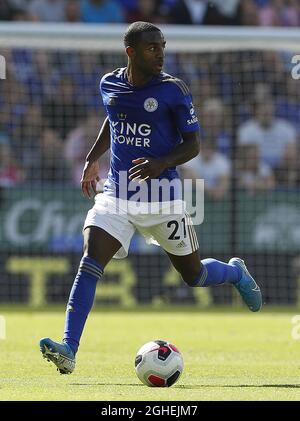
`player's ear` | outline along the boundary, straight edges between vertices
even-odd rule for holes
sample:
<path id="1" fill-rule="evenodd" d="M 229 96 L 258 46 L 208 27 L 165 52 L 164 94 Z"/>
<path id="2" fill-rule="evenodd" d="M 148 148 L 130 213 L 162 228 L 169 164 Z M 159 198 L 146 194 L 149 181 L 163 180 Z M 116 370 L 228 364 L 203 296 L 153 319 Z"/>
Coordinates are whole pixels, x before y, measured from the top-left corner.
<path id="1" fill-rule="evenodd" d="M 126 53 L 129 58 L 133 58 L 135 55 L 135 49 L 133 47 L 127 46 L 126 49 Z"/>

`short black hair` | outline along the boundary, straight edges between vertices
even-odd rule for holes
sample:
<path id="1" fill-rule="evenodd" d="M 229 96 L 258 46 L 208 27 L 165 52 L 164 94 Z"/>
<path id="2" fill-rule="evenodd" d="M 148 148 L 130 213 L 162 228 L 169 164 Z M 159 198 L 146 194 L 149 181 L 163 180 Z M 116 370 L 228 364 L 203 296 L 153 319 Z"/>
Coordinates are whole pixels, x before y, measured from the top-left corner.
<path id="1" fill-rule="evenodd" d="M 148 22 L 139 21 L 132 23 L 127 29 L 124 35 L 124 43 L 125 47 L 136 47 L 139 41 L 142 34 L 142 33 L 149 32 L 157 31 L 161 32 L 161 30 L 156 26 Z"/>

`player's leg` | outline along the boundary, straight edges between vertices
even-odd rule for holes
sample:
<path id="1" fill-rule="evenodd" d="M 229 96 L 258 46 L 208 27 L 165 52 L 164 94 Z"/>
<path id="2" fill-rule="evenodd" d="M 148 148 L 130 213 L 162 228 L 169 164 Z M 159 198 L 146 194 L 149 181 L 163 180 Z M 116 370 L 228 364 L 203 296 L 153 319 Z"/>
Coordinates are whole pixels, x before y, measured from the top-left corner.
<path id="1" fill-rule="evenodd" d="M 53 362 L 57 367 L 61 374 L 69 374 L 75 369 L 75 357 L 87 317 L 91 310 L 94 300 L 97 283 L 101 277 L 105 267 L 122 245 L 119 241 L 103 229 L 93 226 L 88 226 L 84 231 L 84 252 L 70 294 L 67 306 L 63 343 L 58 343 L 53 341 L 49 338 L 43 338 L 40 342 L 40 347 L 44 357 Z"/>
<path id="2" fill-rule="evenodd" d="M 233 284 L 239 282 L 242 272 L 239 268 L 212 258 L 200 260 L 198 252 L 194 252 L 186 255 L 175 255 L 165 250 L 173 265 L 180 274 L 185 283 L 192 287 L 204 287 L 226 283 L 231 283 Z"/>
<path id="3" fill-rule="evenodd" d="M 105 267 L 116 253 L 122 246 L 119 240 L 110 234 L 105 230 L 99 227 L 95 226 L 89 226 L 84 229 L 83 233 L 84 239 L 84 244 L 83 249 L 84 251 L 83 256 L 88 257 L 93 259 L 104 269 Z"/>
<path id="4" fill-rule="evenodd" d="M 201 272 L 203 267 L 200 259 L 198 251 L 193 252 L 184 256 L 177 256 L 168 252 L 165 249 L 165 251 L 174 267 L 180 274 L 185 283 L 189 286 L 193 286 L 195 280 Z"/>
<path id="5" fill-rule="evenodd" d="M 251 311 L 259 311 L 262 305 L 262 298 L 260 288 L 250 274 L 243 260 L 236 257 L 229 260 L 228 264 L 211 258 L 201 260 L 201 262 L 197 252 L 184 256 L 179 256 L 167 252 L 168 255 L 173 265 L 180 274 L 185 282 L 192 287 L 204 287 L 216 285 L 220 285 L 226 283 L 231 283 L 239 292 L 243 300 Z M 197 269 L 195 270 L 191 268 L 192 264 Z"/>
<path id="6" fill-rule="evenodd" d="M 200 260 L 198 253 L 199 248 L 197 238 L 190 216 L 187 213 L 183 215 L 174 215 L 167 221 L 151 227 L 151 234 L 167 253 L 172 263 L 187 284 L 192 287 L 204 287 L 229 283 L 234 285 L 251 311 L 258 311 L 261 307 L 262 301 L 260 289 L 249 273 L 243 261 L 238 258 L 233 258 L 227 263 L 211 258 Z"/>
<path id="7" fill-rule="evenodd" d="M 84 227 L 84 251 L 74 283 L 70 293 L 66 314 L 64 335 L 62 344 L 55 342 L 48 338 L 43 338 L 40 342 L 40 347 L 44 357 L 52 361 L 58 368 L 60 372 L 64 374 L 73 372 L 75 365 L 75 357 L 87 317 L 92 307 L 94 299 L 97 283 L 103 274 L 104 268 L 114 255 L 118 252 L 118 257 L 126 257 L 131 239 L 135 230 L 132 224 L 128 221 L 127 214 L 119 212 L 114 203 L 108 203 L 108 198 L 103 194 L 97 196 L 94 207 L 88 212 Z"/>
<path id="8" fill-rule="evenodd" d="M 120 242 L 105 230 L 95 226 L 90 226 L 85 228 L 84 233 L 84 252 L 70 294 L 67 306 L 63 341 L 69 345 L 75 354 L 78 349 L 81 335 L 88 315 L 91 310 L 94 300 L 97 283 L 103 275 L 104 269 L 109 262 L 120 248 L 122 246 Z"/>

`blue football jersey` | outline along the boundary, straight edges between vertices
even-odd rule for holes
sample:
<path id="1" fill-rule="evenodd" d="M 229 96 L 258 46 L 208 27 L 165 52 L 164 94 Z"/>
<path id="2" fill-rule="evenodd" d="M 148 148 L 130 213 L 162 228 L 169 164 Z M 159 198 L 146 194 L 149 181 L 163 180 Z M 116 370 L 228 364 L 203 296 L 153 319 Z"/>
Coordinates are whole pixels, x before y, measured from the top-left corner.
<path id="1" fill-rule="evenodd" d="M 109 120 L 111 137 L 111 156 L 110 169 L 104 191 L 113 189 L 118 198 L 119 175 L 127 172 L 133 165 L 132 160 L 143 157 L 159 158 L 168 155 L 182 140 L 181 133 L 199 131 L 199 125 L 192 101 L 192 97 L 186 84 L 182 80 L 162 72 L 158 77 L 153 77 L 151 81 L 141 87 L 136 87 L 129 83 L 126 73 L 126 68 L 120 68 L 103 76 L 100 83 L 100 91 Z M 158 178 L 172 180 L 179 177 L 175 167 L 164 170 Z M 134 192 L 127 192 L 128 200 Z"/>

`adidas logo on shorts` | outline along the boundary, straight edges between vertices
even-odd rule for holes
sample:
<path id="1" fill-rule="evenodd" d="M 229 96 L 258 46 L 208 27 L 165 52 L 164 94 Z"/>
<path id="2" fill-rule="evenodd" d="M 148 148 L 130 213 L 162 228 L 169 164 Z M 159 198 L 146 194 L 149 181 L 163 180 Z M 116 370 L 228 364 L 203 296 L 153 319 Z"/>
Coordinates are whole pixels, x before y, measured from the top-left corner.
<path id="1" fill-rule="evenodd" d="M 175 247 L 178 248 L 183 248 L 187 246 L 187 245 L 183 240 Z"/>

